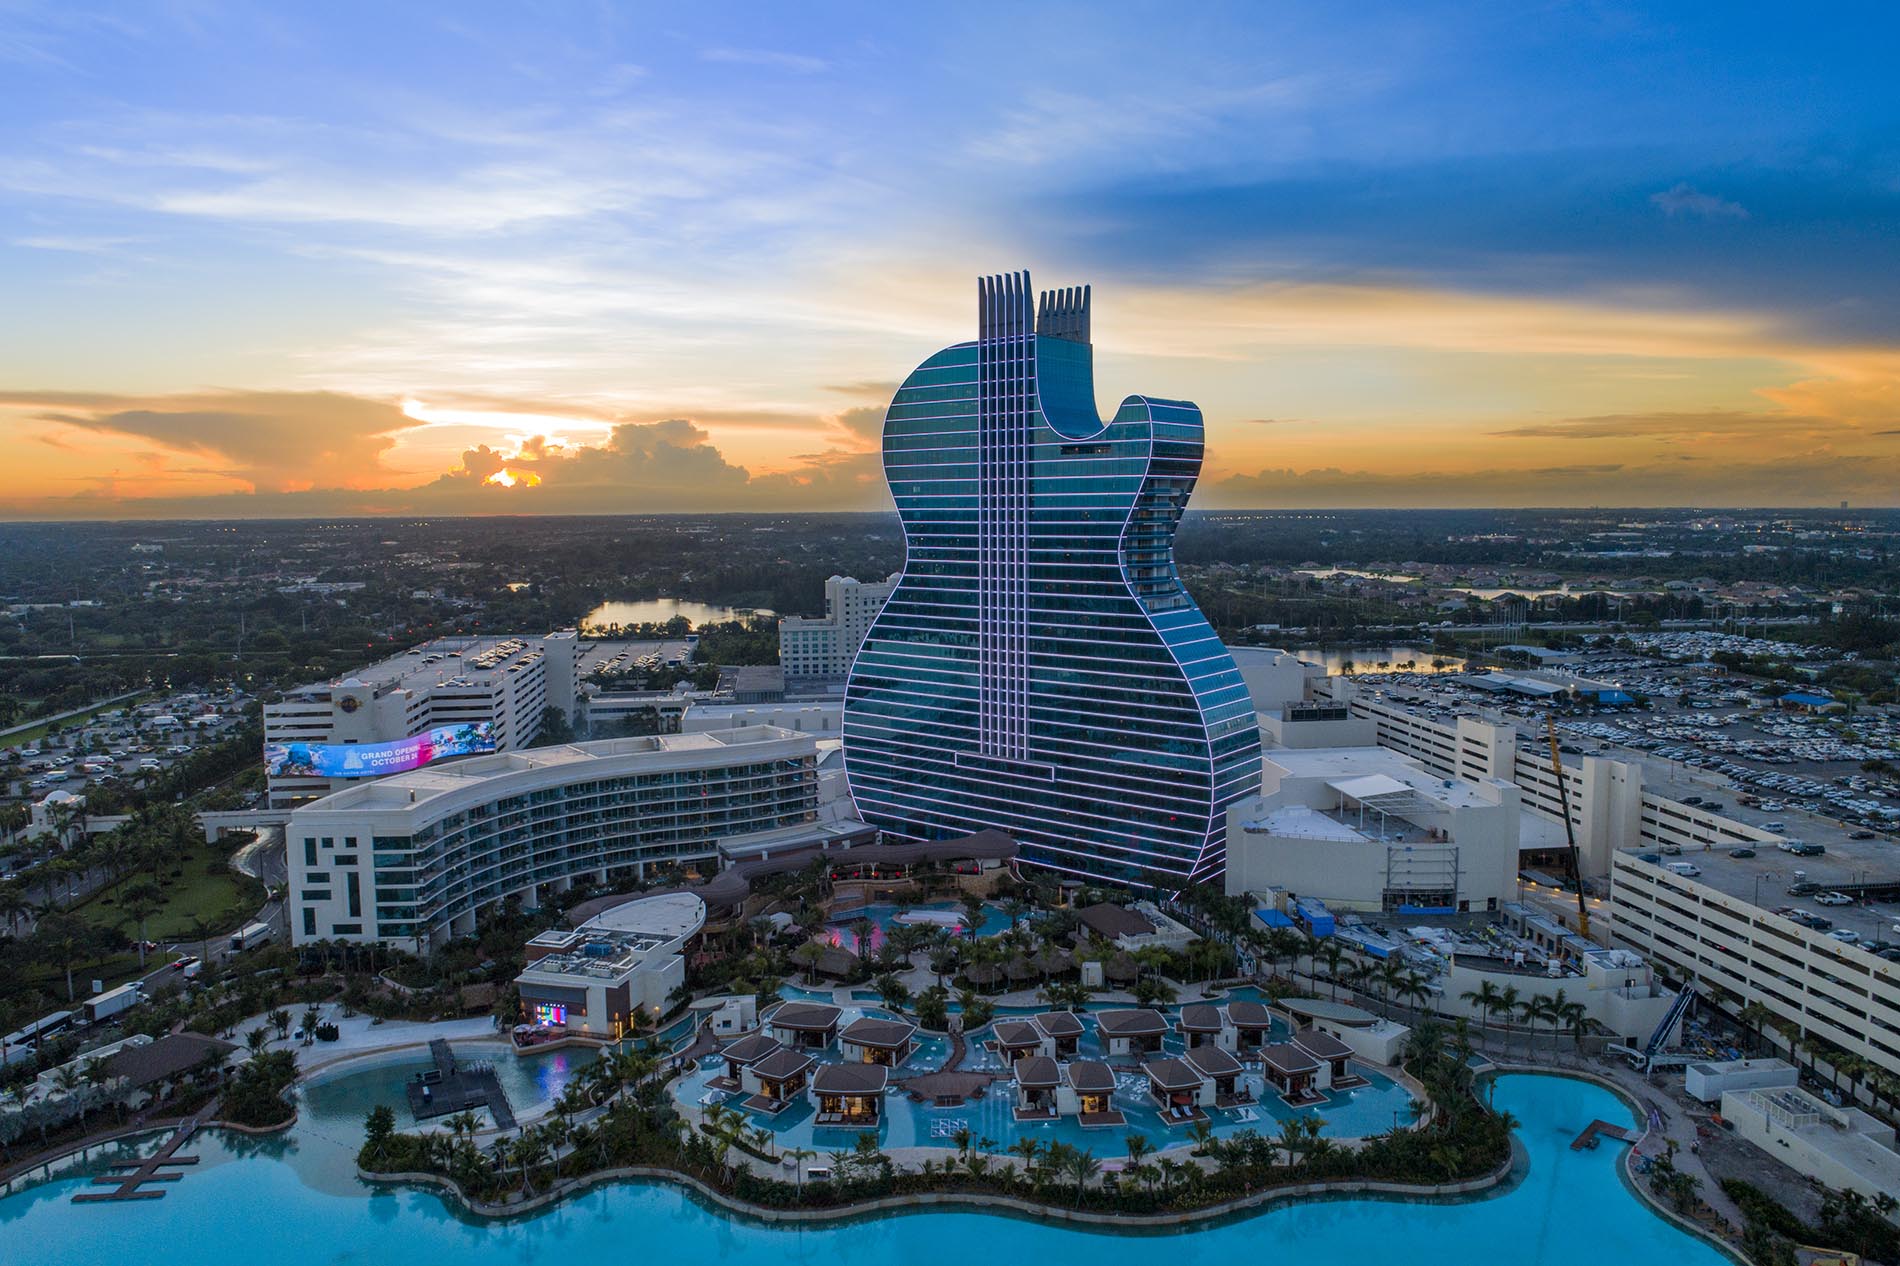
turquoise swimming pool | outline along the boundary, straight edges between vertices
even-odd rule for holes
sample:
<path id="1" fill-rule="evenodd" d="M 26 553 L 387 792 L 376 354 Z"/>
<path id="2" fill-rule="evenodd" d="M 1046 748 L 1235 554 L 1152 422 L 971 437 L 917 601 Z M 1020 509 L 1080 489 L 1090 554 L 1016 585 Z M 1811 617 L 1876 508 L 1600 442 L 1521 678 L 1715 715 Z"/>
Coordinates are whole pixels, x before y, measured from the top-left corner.
<path id="1" fill-rule="evenodd" d="M 1226 1266 L 1266 1254 L 1302 1251 L 1344 1262 L 1445 1266 L 1504 1261 L 1514 1266 L 1601 1266 L 1605 1262 L 1699 1266 L 1729 1266 L 1727 1257 L 1655 1216 L 1624 1187 L 1615 1172 L 1620 1148 L 1571 1153 L 1567 1141 L 1590 1119 L 1635 1120 L 1625 1103 L 1595 1085 L 1554 1077 L 1515 1075 L 1499 1079 L 1494 1102 L 1518 1116 L 1530 1164 L 1526 1179 L 1505 1194 L 1457 1206 L 1347 1199 L 1291 1206 L 1167 1237 L 1078 1230 L 982 1213 L 926 1211 L 836 1225 L 781 1229 L 736 1220 L 701 1206 L 670 1185 L 632 1184 L 601 1188 L 530 1219 L 493 1225 L 458 1217 L 430 1192 L 363 1189 L 349 1166 L 358 1139 L 332 1140 L 302 1124 L 281 1140 L 259 1142 L 207 1134 L 191 1145 L 204 1160 L 157 1201 L 76 1207 L 68 1199 L 86 1180 L 77 1173 L 0 1199 L 0 1242 L 79 1266 L 142 1261 L 178 1266 L 222 1266 L 237 1257 L 284 1262 L 437 1262 L 468 1266 L 513 1266 L 523 1260 L 614 1260 L 632 1252 L 664 1262 L 716 1261 L 744 1266 L 851 1260 L 935 1261 L 957 1251 L 1010 1260 L 1087 1261 L 1093 1266 L 1151 1266 L 1161 1252 L 1172 1266 Z"/>
<path id="2" fill-rule="evenodd" d="M 873 926 L 869 934 L 869 950 L 874 953 L 883 943 L 884 933 L 898 921 L 900 907 L 894 904 L 875 903 L 841 913 L 831 921 L 827 936 L 831 944 L 861 954 L 865 952 L 852 925 L 861 919 L 869 920 Z M 1010 919 L 998 906 L 986 905 L 975 935 L 982 937 L 996 935 L 1010 928 Z M 912 911 L 954 916 L 957 921 L 950 929 L 961 935 L 968 935 L 966 913 L 955 903 L 939 902 L 909 907 Z"/>

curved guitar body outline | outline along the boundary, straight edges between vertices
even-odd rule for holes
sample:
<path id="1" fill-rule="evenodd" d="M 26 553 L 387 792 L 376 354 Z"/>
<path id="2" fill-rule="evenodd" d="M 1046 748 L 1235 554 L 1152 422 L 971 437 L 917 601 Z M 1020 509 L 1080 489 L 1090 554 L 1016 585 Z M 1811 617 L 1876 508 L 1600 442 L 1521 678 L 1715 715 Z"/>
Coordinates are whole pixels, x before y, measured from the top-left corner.
<path id="1" fill-rule="evenodd" d="M 1255 713 L 1234 661 L 1180 583 L 1172 538 L 1202 465 L 1201 412 L 1190 403 L 1129 395 L 1107 423 L 1095 411 L 1088 288 L 1046 292 L 1034 306 L 1027 272 L 979 281 L 979 338 L 937 352 L 908 376 L 887 410 L 882 459 L 907 540 L 903 574 L 859 648 L 847 685 L 843 733 L 847 782 L 862 819 L 898 836 L 938 840 L 993 827 L 1017 837 L 1026 864 L 1169 892 L 1219 876 L 1225 863 L 1225 806 L 1259 787 L 1260 745 Z"/>

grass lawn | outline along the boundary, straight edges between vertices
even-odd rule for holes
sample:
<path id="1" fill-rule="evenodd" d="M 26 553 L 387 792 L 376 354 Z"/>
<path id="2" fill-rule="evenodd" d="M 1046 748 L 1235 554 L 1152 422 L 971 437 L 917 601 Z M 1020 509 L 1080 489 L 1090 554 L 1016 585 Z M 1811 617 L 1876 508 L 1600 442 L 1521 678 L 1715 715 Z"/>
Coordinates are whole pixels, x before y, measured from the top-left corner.
<path id="1" fill-rule="evenodd" d="M 195 838 L 181 857 L 176 858 L 162 873 L 160 906 L 146 921 L 146 938 L 157 941 L 192 939 L 191 917 L 202 918 L 215 932 L 229 931 L 240 925 L 264 898 L 256 883 L 222 865 L 218 874 L 207 873 L 214 864 L 227 862 L 232 849 Z M 127 920 L 117 900 L 122 891 L 148 881 L 149 875 L 141 870 L 88 897 L 73 913 L 98 925 L 120 927 L 130 936 L 138 936 L 136 923 Z"/>

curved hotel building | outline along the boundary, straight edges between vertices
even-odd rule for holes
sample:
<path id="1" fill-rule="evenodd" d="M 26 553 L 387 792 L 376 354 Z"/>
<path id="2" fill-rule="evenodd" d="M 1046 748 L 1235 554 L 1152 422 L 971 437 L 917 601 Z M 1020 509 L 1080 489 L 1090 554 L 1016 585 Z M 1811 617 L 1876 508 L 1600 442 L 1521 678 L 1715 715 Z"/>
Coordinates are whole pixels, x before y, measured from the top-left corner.
<path id="1" fill-rule="evenodd" d="M 1220 875 L 1224 860 L 1226 806 L 1260 784 L 1260 743 L 1253 707 L 1235 664 L 1181 584 L 1173 559 L 1173 535 L 1199 472 L 1203 448 L 1202 416 L 1193 404 L 1130 395 L 1107 423 L 1095 411 L 1087 288 L 1033 294 L 1025 273 L 979 283 L 979 337 L 932 355 L 904 381 L 887 412 L 882 459 L 908 541 L 906 568 L 859 650 L 848 682 L 843 733 L 847 779 L 864 820 L 899 835 L 932 840 L 994 827 L 1018 838 L 1024 863 L 1167 891 Z"/>
<path id="2" fill-rule="evenodd" d="M 631 738 L 533 749 L 461 759 L 351 786 L 293 811 L 286 832 L 291 887 L 287 914 L 293 944 L 328 939 L 429 944 L 474 930 L 476 913 L 514 895 L 532 905 L 542 889 L 558 891 L 580 878 L 640 880 L 648 863 L 714 860 L 721 843 L 813 822 L 818 806 L 817 738 L 771 727 L 753 726 L 701 734 Z"/>

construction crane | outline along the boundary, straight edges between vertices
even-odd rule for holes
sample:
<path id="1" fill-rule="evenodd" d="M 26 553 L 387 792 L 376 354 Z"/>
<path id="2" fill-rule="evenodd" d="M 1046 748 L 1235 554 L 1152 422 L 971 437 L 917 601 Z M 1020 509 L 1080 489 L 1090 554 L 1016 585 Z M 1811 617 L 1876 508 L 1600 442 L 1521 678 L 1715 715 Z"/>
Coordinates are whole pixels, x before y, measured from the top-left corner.
<path id="1" fill-rule="evenodd" d="M 1590 939 L 1590 925 L 1578 847 L 1568 799 L 1567 782 L 1561 761 L 1559 741 L 1553 716 L 1547 716 L 1547 736 L 1553 773 L 1556 780 L 1568 846 L 1569 873 L 1576 893 L 1579 934 L 1586 940 Z"/>

